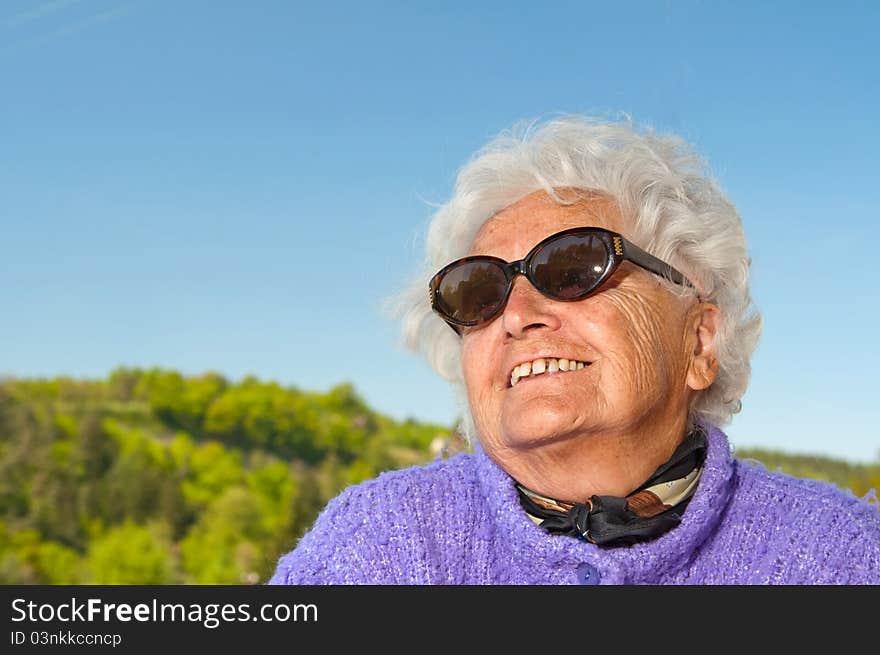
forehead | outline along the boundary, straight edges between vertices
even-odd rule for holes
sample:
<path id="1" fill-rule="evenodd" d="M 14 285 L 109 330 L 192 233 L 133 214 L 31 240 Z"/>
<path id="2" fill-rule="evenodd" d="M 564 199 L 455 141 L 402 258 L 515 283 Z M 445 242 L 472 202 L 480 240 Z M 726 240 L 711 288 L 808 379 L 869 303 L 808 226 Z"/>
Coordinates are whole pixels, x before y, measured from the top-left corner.
<path id="1" fill-rule="evenodd" d="M 604 195 L 582 192 L 583 197 L 572 204 L 563 205 L 556 202 L 542 190 L 531 193 L 500 211 L 486 221 L 480 229 L 469 251 L 469 255 L 494 255 L 508 260 L 519 259 L 529 252 L 533 246 L 548 236 L 569 228 L 587 226 L 603 227 L 626 235 L 620 211 L 613 200 Z"/>

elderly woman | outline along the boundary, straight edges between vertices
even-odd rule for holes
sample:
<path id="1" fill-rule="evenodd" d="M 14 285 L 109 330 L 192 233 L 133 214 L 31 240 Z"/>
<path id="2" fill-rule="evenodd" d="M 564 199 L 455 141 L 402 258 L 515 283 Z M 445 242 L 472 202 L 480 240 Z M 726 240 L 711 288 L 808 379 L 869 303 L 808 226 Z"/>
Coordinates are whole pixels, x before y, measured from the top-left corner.
<path id="1" fill-rule="evenodd" d="M 748 285 L 749 258 L 738 212 L 701 170 L 698 160 L 678 138 L 639 131 L 629 125 L 572 117 L 534 126 L 523 136 L 501 135 L 460 171 L 453 198 L 436 212 L 426 240 L 430 267 L 403 297 L 404 336 L 467 400 L 462 429 L 474 452 L 383 475 L 344 491 L 328 505 L 294 551 L 280 560 L 273 583 L 507 584 L 750 583 L 880 583 L 880 514 L 875 507 L 829 485 L 795 479 L 731 459 L 729 441 L 720 428 L 740 409 L 762 320 L 752 309 Z"/>

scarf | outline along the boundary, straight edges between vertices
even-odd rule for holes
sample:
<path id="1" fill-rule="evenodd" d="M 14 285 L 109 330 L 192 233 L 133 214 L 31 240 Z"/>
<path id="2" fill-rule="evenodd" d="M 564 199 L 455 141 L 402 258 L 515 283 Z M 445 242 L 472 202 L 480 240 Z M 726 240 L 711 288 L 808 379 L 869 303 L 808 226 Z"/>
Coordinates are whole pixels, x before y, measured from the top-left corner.
<path id="1" fill-rule="evenodd" d="M 698 485 L 707 448 L 707 435 L 702 427 L 697 426 L 688 434 L 669 459 L 656 470 L 647 481 L 626 497 L 593 495 L 586 503 L 559 501 L 542 496 L 519 484 L 516 485 L 521 505 L 533 521 L 550 533 L 577 537 L 604 547 L 627 545 L 656 538 L 679 524 L 686 508 Z"/>

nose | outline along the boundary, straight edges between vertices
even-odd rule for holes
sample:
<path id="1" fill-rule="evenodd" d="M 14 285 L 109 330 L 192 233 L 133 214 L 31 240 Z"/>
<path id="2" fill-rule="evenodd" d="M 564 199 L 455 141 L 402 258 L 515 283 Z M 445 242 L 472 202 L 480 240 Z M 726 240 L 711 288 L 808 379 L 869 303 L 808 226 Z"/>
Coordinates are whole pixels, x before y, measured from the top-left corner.
<path id="1" fill-rule="evenodd" d="M 511 292 L 501 317 L 502 325 L 506 333 L 513 338 L 521 338 L 533 330 L 540 329 L 557 330 L 561 325 L 561 318 L 558 311 L 559 303 L 543 295 L 524 276 L 519 275 L 514 280 Z"/>

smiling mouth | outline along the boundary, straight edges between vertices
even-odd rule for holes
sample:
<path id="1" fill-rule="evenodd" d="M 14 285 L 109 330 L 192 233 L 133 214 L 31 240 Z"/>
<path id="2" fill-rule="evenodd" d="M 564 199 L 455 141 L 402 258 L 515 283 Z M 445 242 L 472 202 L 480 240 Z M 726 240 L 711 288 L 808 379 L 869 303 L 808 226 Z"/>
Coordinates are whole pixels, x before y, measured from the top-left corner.
<path id="1" fill-rule="evenodd" d="M 584 368 L 590 366 L 593 362 L 570 360 L 563 358 L 541 358 L 529 362 L 525 362 L 515 367 L 511 373 L 509 387 L 516 386 L 521 380 L 534 378 L 539 376 L 554 375 L 576 371 Z"/>

